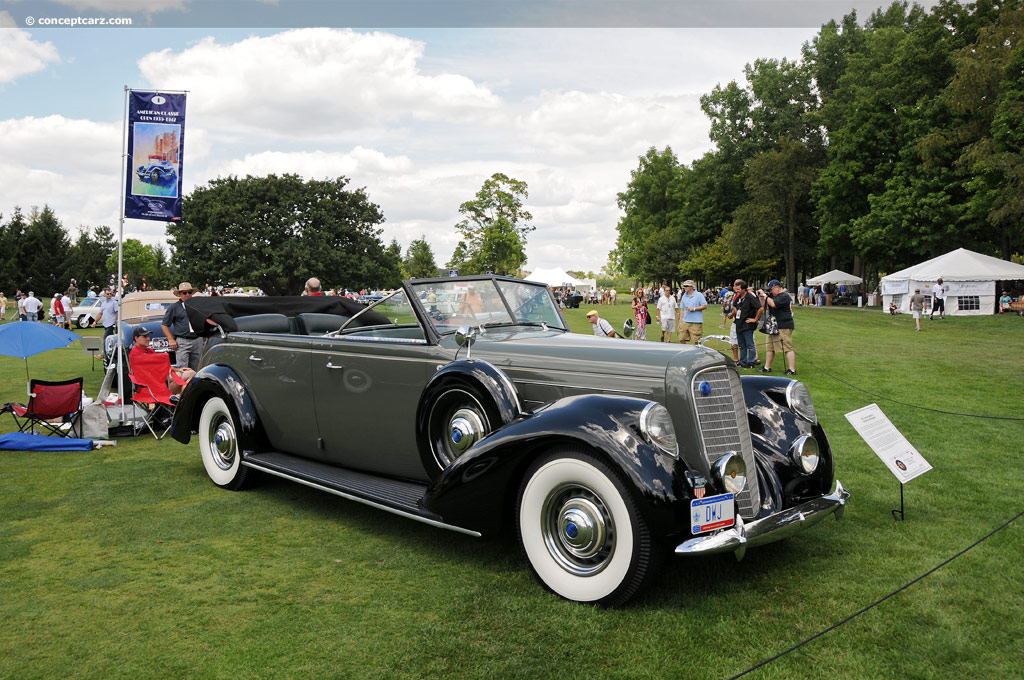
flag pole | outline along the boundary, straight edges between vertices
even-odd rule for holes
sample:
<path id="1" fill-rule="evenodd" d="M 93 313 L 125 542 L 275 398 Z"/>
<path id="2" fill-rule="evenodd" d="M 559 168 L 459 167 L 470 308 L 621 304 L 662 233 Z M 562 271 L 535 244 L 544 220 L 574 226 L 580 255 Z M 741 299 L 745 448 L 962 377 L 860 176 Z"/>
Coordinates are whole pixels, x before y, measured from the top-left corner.
<path id="1" fill-rule="evenodd" d="M 115 333 L 116 337 L 115 354 L 117 364 L 118 382 L 118 397 L 121 408 L 121 420 L 120 425 L 124 426 L 125 412 L 124 368 L 122 364 L 123 350 L 123 343 L 121 329 L 121 306 L 123 290 L 123 237 L 125 216 L 127 157 L 127 119 L 129 87 L 125 84 L 124 89 L 122 143 L 121 181 L 119 189 L 120 201 L 118 244 L 118 269 L 116 283 L 117 316 L 115 322 Z"/>

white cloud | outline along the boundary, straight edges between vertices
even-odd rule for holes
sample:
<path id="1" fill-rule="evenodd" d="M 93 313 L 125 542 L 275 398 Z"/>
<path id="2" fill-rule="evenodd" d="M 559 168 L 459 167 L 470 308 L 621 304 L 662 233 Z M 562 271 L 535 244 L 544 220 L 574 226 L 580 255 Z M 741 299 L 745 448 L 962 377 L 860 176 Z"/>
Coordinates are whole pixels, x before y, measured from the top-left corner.
<path id="1" fill-rule="evenodd" d="M 138 0 L 54 0 L 57 4 L 70 7 L 76 10 L 96 10 L 102 12 L 113 12 L 154 14 L 159 12 L 179 10 L 186 10 L 190 0 L 163 0 L 159 2 L 145 2 Z"/>
<path id="2" fill-rule="evenodd" d="M 463 76 L 449 73 L 423 75 L 416 64 L 423 57 L 424 43 L 381 32 L 366 33 L 322 28 L 286 31 L 269 37 L 253 37 L 231 44 L 221 44 L 211 37 L 177 53 L 170 48 L 143 56 L 138 63 L 143 76 L 155 87 L 190 90 L 190 114 L 195 114 L 202 126 L 226 130 L 246 130 L 279 137 L 340 138 L 354 131 L 402 120 L 441 120 L 452 122 L 469 120 L 498 106 L 497 96 Z"/>
<path id="3" fill-rule="evenodd" d="M 289 173 L 298 174 L 308 179 L 321 179 L 340 176 L 387 174 L 406 171 L 411 167 L 411 161 L 405 156 L 389 157 L 378 151 L 357 146 L 349 153 L 315 151 L 311 152 L 275 152 L 269 151 L 253 154 L 247 154 L 244 158 L 227 161 L 207 170 L 204 174 L 209 179 L 231 175 L 242 177 L 247 175 L 260 176 Z"/>
<path id="4" fill-rule="evenodd" d="M 120 171 L 122 127 L 120 123 L 99 123 L 87 120 L 66 118 L 58 114 L 39 118 L 31 116 L 18 119 L 0 120 L 0 159 L 20 159 L 20 164 L 32 168 L 48 168 L 61 175 L 82 172 Z"/>
<path id="5" fill-rule="evenodd" d="M 10 13 L 5 11 L 0 11 L 0 86 L 12 82 L 22 76 L 46 69 L 48 64 L 61 61 L 58 51 L 52 43 L 34 41 L 28 32 L 18 29 Z"/>

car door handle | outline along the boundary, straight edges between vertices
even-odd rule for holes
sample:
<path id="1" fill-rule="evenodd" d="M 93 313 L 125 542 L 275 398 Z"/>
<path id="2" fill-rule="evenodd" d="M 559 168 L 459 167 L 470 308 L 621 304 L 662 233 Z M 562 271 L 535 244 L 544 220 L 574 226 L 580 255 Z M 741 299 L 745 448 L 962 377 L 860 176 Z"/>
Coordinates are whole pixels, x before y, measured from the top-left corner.
<path id="1" fill-rule="evenodd" d="M 254 355 L 255 354 L 250 354 L 248 358 L 250 360 L 248 361 L 257 362 L 262 362 L 263 360 L 262 358 Z"/>
<path id="2" fill-rule="evenodd" d="M 335 365 L 330 361 L 328 361 L 327 365 L 326 363 L 326 368 L 331 369 L 342 369 L 345 368 L 341 365 Z"/>

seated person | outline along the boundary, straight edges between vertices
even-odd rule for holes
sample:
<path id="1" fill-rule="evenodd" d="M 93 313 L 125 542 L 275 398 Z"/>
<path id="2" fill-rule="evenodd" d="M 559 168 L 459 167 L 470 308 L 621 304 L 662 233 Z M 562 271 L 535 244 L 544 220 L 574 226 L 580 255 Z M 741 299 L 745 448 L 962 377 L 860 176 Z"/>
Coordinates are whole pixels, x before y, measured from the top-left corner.
<path id="1" fill-rule="evenodd" d="M 135 328 L 133 333 L 134 345 L 129 354 L 129 364 L 133 366 L 143 363 L 156 357 L 157 353 L 150 347 L 151 332 L 144 327 L 140 326 Z M 177 395 L 181 393 L 184 387 L 195 375 L 195 371 L 189 368 L 179 368 L 171 366 L 167 376 L 167 386 L 172 395 Z M 176 375 L 178 379 L 172 377 L 172 373 Z"/>
<path id="2" fill-rule="evenodd" d="M 1002 295 L 999 299 L 999 313 L 1002 313 L 1011 311 L 1010 304 L 1011 306 L 1012 299 L 1007 291 L 1004 290 Z"/>
<path id="3" fill-rule="evenodd" d="M 890 302 L 889 307 L 889 312 L 891 315 L 895 315 L 900 313 L 899 311 L 893 302 Z"/>

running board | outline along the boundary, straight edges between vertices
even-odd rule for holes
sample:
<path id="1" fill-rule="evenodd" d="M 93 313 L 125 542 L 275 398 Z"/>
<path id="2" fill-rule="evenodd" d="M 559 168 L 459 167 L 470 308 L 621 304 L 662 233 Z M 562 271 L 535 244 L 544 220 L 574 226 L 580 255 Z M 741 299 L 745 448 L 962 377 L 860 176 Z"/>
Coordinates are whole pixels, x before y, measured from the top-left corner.
<path id="1" fill-rule="evenodd" d="M 479 532 L 445 523 L 436 515 L 422 508 L 419 503 L 427 488 L 426 484 L 391 479 L 277 452 L 246 454 L 241 461 L 242 465 L 348 499 L 433 526 L 477 537 L 482 536 Z"/>

